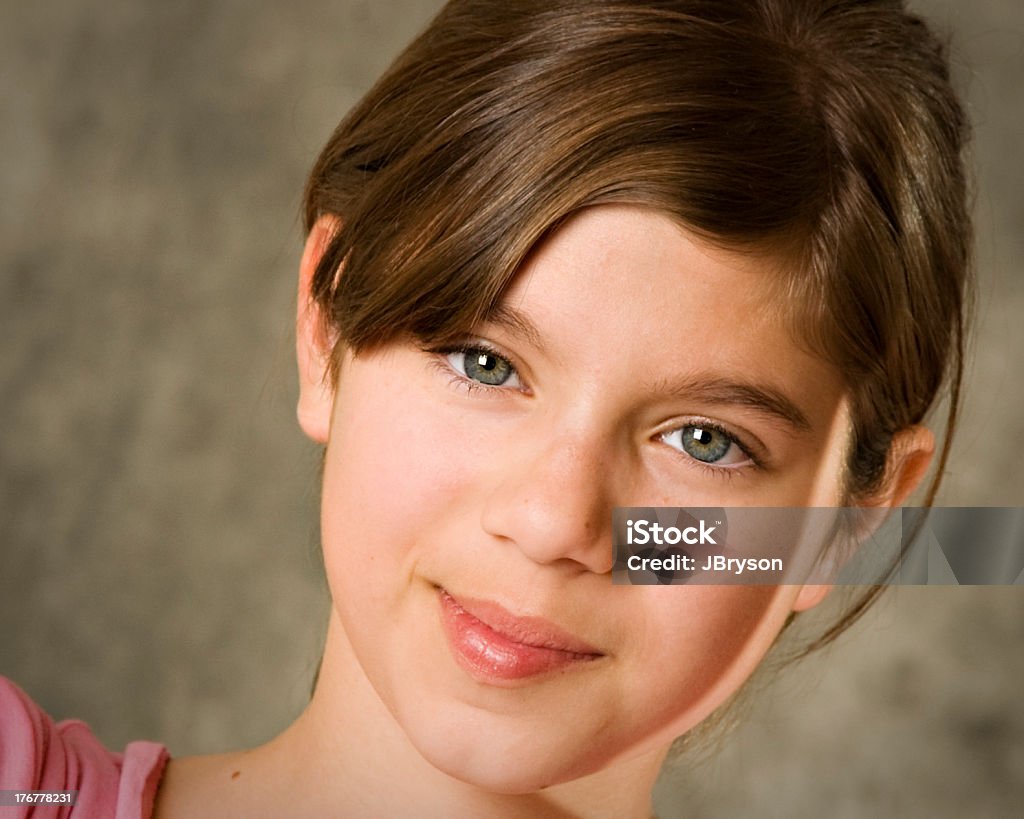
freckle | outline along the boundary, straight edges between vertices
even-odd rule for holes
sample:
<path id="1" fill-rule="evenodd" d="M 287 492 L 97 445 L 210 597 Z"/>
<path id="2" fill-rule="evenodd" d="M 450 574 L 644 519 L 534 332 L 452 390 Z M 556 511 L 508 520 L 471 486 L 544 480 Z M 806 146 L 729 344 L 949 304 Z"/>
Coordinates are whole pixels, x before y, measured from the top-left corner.
<path id="1" fill-rule="evenodd" d="M 235 779 L 239 777 L 241 772 L 238 769 L 231 774 L 231 779 Z"/>

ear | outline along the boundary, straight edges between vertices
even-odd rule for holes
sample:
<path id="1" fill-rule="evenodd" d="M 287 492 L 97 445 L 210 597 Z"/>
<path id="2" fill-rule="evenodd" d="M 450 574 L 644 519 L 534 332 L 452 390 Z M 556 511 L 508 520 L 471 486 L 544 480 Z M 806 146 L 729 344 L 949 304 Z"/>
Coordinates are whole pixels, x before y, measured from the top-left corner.
<path id="1" fill-rule="evenodd" d="M 311 286 L 314 273 L 331 240 L 337 231 L 339 223 L 337 217 L 326 215 L 319 218 L 309 233 L 301 259 L 297 305 L 296 346 L 300 392 L 297 408 L 297 419 L 304 433 L 316 443 L 327 444 L 333 407 L 334 392 L 330 374 L 330 365 L 333 341 L 328 335 L 322 322 L 318 305 L 311 299 Z"/>
<path id="2" fill-rule="evenodd" d="M 862 504 L 864 510 L 865 532 L 856 534 L 857 543 L 864 542 L 884 520 L 889 510 L 904 503 L 925 477 L 934 455 L 935 441 L 933 433 L 927 427 L 916 425 L 899 430 L 894 436 L 889 451 L 885 477 L 877 494 Z M 804 611 L 819 604 L 832 588 L 831 584 L 810 584 L 802 587 L 793 604 L 793 611 Z"/>
<path id="3" fill-rule="evenodd" d="M 889 452 L 885 478 L 878 494 L 865 505 L 879 507 L 896 507 L 904 503 L 925 477 L 934 455 L 935 441 L 933 433 L 925 426 L 915 425 L 898 431 L 894 436 Z"/>
<path id="4" fill-rule="evenodd" d="M 818 605 L 827 595 L 833 587 L 833 584 L 804 584 L 792 605 L 792 611 L 797 612 L 802 612 L 810 609 Z"/>

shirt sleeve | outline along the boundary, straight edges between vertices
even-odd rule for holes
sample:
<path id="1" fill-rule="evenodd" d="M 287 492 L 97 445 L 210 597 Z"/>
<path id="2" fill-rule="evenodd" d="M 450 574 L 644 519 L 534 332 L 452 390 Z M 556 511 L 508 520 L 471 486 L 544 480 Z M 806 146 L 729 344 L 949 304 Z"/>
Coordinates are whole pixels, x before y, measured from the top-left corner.
<path id="1" fill-rule="evenodd" d="M 135 742 L 129 744 L 123 754 L 108 751 L 85 724 L 77 719 L 56 723 L 14 683 L 0 676 L 0 790 L 78 790 L 76 805 L 26 805 L 3 809 L 3 819 L 149 819 L 160 777 L 168 757 L 166 749 L 157 743 Z"/>

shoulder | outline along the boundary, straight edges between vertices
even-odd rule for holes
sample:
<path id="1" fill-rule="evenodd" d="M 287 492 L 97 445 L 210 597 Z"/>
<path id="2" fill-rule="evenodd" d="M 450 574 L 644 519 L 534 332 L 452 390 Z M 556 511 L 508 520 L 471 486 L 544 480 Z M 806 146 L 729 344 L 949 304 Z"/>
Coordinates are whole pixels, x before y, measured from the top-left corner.
<path id="1" fill-rule="evenodd" d="M 233 817 L 280 816 L 282 812 L 276 809 L 267 789 L 276 777 L 251 762 L 259 755 L 249 751 L 242 751 L 213 755 L 188 757 L 171 760 L 161 782 L 152 819 L 175 819 L 205 815 L 213 815 L 227 819 Z"/>
<path id="2" fill-rule="evenodd" d="M 155 794 L 167 757 L 167 750 L 155 742 L 131 742 L 123 753 L 112 753 L 106 749 L 85 723 L 77 720 L 68 720 L 57 723 L 20 688 L 5 677 L 0 676 L 0 789 L 31 790 L 79 790 L 76 809 L 85 815 L 121 819 L 149 819 Z"/>

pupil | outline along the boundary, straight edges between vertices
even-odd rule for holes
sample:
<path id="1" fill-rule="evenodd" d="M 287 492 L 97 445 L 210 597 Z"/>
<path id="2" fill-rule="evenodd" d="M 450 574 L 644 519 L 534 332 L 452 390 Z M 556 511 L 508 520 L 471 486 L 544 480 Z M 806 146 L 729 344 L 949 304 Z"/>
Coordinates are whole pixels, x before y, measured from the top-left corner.
<path id="1" fill-rule="evenodd" d="M 493 370 L 497 363 L 496 359 L 492 356 L 485 354 L 481 354 L 478 358 L 478 366 L 487 370 Z"/>
<path id="2" fill-rule="evenodd" d="M 693 434 L 693 439 L 697 442 L 703 445 L 706 445 L 710 443 L 712 437 L 710 432 L 702 429 L 694 429 Z"/>

